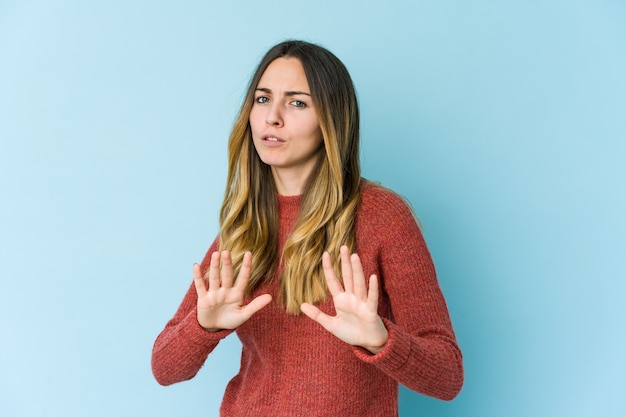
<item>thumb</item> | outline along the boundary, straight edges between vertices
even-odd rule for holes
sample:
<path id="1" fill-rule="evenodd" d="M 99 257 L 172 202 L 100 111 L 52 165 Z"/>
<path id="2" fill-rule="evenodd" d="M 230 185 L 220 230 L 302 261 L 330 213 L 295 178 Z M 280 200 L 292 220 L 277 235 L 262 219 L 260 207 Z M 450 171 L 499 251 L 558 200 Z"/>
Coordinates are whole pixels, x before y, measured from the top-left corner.
<path id="1" fill-rule="evenodd" d="M 242 312 L 246 320 L 250 318 L 250 317 L 270 303 L 273 297 L 269 294 L 264 294 L 259 296 L 254 299 L 244 307 L 242 308 Z"/>
<path id="2" fill-rule="evenodd" d="M 324 313 L 317 307 L 309 303 L 302 303 L 301 306 L 301 311 L 310 318 L 318 323 L 328 330 L 328 325 L 329 327 L 331 321 L 331 317 Z"/>

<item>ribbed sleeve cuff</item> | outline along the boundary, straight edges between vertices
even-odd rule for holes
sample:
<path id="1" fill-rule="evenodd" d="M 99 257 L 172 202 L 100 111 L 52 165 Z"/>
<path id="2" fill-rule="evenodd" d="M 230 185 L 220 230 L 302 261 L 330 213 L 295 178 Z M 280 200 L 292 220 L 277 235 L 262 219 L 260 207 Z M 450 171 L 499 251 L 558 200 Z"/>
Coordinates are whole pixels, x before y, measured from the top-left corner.
<path id="1" fill-rule="evenodd" d="M 384 348 L 375 355 L 363 348 L 355 346 L 353 350 L 356 356 L 364 362 L 372 364 L 378 367 L 392 372 L 403 367 L 411 355 L 411 347 L 410 336 L 398 330 L 397 326 L 388 319 L 382 318 L 383 322 L 387 328 L 389 337 L 388 341 Z"/>

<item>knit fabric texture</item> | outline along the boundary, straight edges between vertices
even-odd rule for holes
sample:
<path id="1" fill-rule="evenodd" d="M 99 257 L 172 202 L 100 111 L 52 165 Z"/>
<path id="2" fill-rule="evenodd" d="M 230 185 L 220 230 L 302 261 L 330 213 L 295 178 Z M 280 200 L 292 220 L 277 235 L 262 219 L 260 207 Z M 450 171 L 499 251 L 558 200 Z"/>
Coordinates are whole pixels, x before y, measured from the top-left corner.
<path id="1" fill-rule="evenodd" d="M 305 315 L 289 315 L 277 305 L 279 277 L 274 277 L 269 285 L 261 287 L 251 297 L 268 292 L 273 296 L 272 302 L 235 330 L 242 344 L 240 372 L 228 383 L 220 410 L 220 416 L 236 417 L 283 416 L 343 416 L 398 416 L 398 383 L 425 395 L 445 400 L 452 400 L 461 389 L 464 377 L 461 351 L 457 344 L 444 298 L 440 289 L 431 257 L 411 209 L 398 195 L 380 186 L 365 181 L 355 224 L 357 248 L 366 276 L 377 274 L 380 284 L 379 314 L 388 330 L 389 340 L 385 347 L 375 355 L 364 349 L 344 343 Z M 196 315 L 197 294 L 192 283 L 176 313 L 156 339 L 152 354 L 152 371 L 159 384 L 167 385 L 190 379 L 195 376 L 218 343 L 233 331 L 206 332 L 199 324 Z M 279 245 L 281 250 L 297 219 L 300 197 L 279 196 Z M 317 305 L 328 314 L 335 315 L 331 296 Z M 211 253 L 217 250 L 217 240 L 209 249 L 201 265 L 203 272 L 207 269 Z"/>

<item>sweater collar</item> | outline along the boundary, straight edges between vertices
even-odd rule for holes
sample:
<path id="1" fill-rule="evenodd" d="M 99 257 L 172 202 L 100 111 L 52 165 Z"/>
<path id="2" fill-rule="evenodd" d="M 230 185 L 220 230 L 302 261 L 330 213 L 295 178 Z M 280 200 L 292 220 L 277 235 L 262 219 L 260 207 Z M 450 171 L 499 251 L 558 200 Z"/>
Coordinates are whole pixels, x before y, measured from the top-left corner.
<path id="1" fill-rule="evenodd" d="M 278 202 L 279 214 L 280 218 L 293 218 L 297 217 L 299 210 L 302 195 L 288 196 L 278 195 Z"/>

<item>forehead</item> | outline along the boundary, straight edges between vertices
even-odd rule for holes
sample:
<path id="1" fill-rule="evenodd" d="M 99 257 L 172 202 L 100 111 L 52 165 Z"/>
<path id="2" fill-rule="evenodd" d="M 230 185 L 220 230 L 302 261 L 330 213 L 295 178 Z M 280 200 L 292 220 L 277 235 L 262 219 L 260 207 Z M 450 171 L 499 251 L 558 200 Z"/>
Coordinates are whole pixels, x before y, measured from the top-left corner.
<path id="1" fill-rule="evenodd" d="M 308 91 L 309 88 L 304 69 L 299 59 L 291 57 L 280 57 L 271 62 L 264 72 L 259 81 L 257 88 L 267 88 L 271 90 L 296 91 Z"/>

